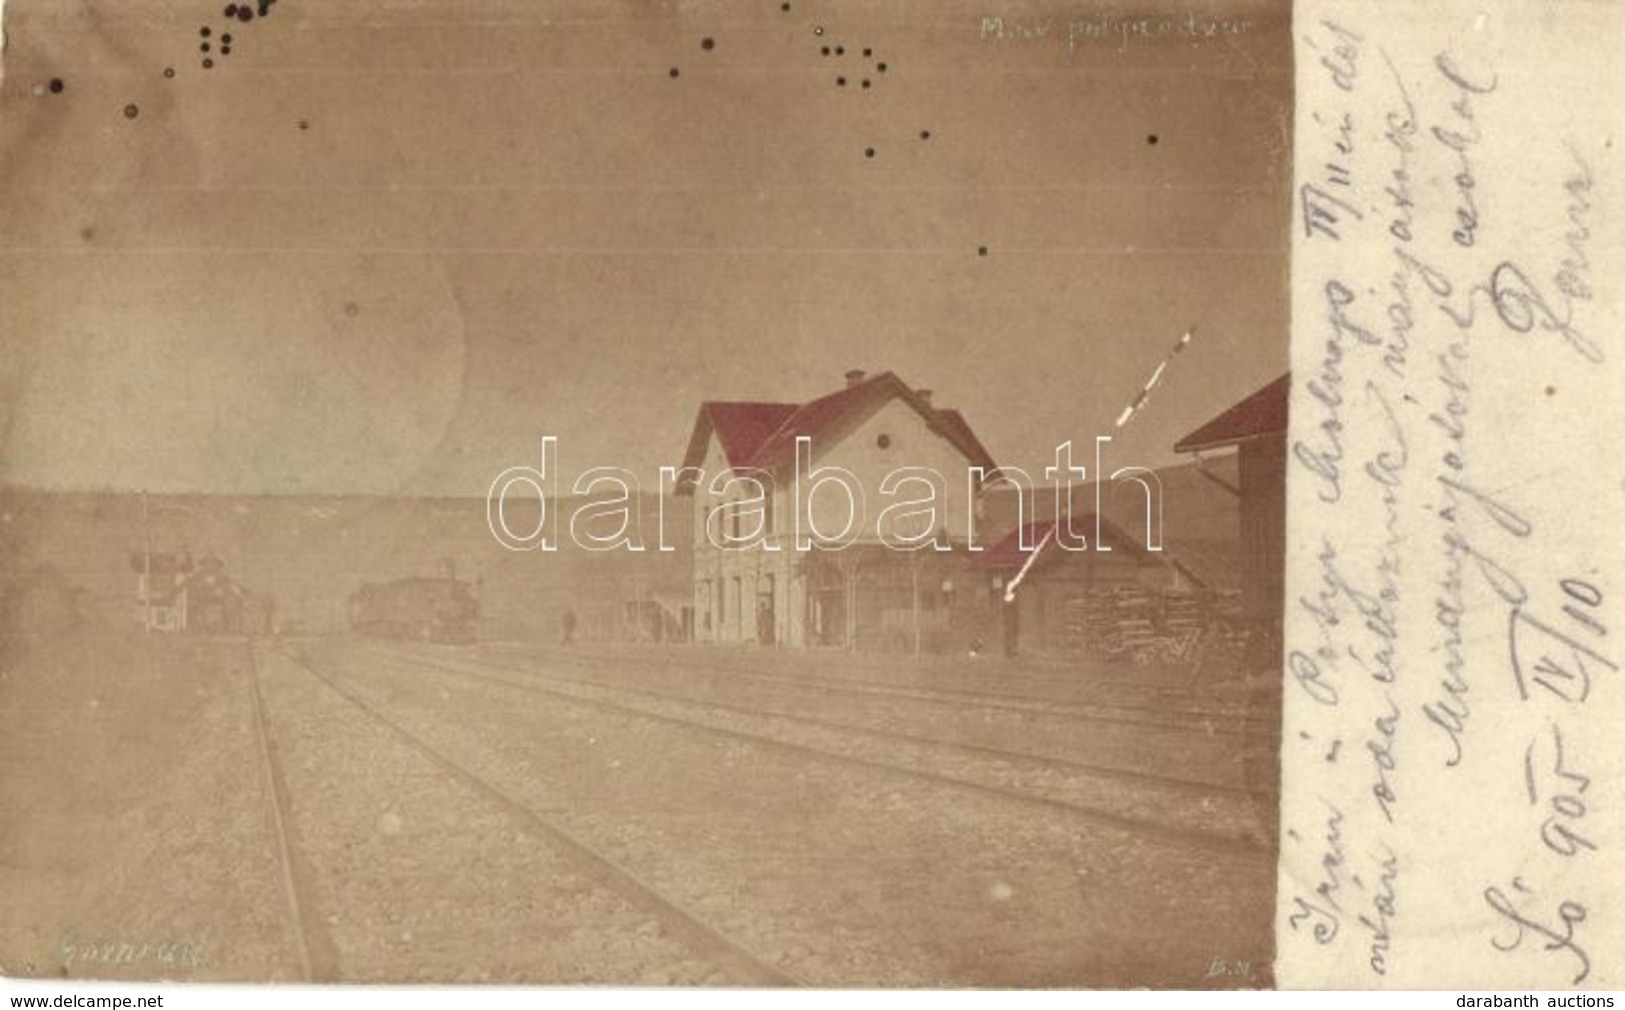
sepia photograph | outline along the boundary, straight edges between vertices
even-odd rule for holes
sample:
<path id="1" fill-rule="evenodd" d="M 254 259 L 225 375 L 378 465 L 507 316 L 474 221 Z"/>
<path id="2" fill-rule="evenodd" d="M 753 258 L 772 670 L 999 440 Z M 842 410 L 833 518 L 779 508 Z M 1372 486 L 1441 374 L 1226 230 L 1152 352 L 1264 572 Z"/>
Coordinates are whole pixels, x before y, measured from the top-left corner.
<path id="1" fill-rule="evenodd" d="M 333 0 L 5 0 L 0 129 L 0 975 L 21 980 L 666 987 L 1258 989 L 1275 985 L 1293 213 L 1294 37 L 1285 0 Z"/>

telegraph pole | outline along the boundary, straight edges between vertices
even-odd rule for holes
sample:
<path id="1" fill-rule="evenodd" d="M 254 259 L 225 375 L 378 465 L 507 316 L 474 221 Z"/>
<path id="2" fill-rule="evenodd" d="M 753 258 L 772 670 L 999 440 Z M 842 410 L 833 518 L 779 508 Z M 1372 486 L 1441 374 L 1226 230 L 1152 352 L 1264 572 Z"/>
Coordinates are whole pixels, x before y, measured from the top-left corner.
<path id="1" fill-rule="evenodd" d="M 144 633 L 150 634 L 152 626 L 151 593 L 152 589 L 151 570 L 151 543 L 148 498 L 146 490 L 142 488 L 139 493 L 141 497 L 143 538 L 143 585 L 142 596 Z"/>
<path id="2" fill-rule="evenodd" d="M 912 654 L 917 657 L 921 654 L 921 610 L 920 587 L 920 564 L 919 555 L 917 551 L 910 553 L 910 562 L 912 601 L 912 621 L 913 641 Z"/>

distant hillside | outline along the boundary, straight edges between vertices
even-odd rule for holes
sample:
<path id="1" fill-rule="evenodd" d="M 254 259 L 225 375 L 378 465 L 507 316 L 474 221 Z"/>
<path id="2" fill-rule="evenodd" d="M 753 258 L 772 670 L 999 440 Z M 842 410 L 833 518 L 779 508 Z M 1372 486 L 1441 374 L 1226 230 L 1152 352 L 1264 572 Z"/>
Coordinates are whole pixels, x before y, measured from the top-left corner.
<path id="1" fill-rule="evenodd" d="M 488 530 L 484 499 L 333 496 L 151 495 L 147 507 L 153 552 L 189 551 L 194 558 L 217 553 L 234 579 L 256 596 L 274 598 L 278 623 L 321 632 L 345 627 L 347 598 L 364 583 L 440 573 L 451 563 L 460 577 L 479 583 L 487 637 L 552 637 L 566 608 L 576 612 L 583 635 L 610 635 L 629 602 L 640 598 L 682 602 L 690 597 L 691 498 L 665 498 L 665 530 L 670 552 L 655 551 L 663 502 L 647 493 L 636 500 L 646 551 L 594 553 L 574 546 L 568 535 L 568 518 L 585 499 L 562 499 L 560 549 L 555 553 L 508 551 Z M 97 622 L 133 622 L 134 578 L 130 558 L 144 547 L 141 497 L 131 492 L 59 492 L 0 488 L 0 614 L 60 622 L 67 608 Z M 1221 484 L 1237 480 L 1233 456 L 1162 470 L 1164 555 L 1203 584 L 1232 588 L 1240 570 L 1237 501 Z M 1110 489 L 1102 510 L 1115 524 L 1137 539 L 1144 536 L 1143 494 L 1131 483 Z M 997 489 L 986 498 L 978 539 L 989 545 L 1016 525 L 1015 496 Z M 517 505 L 508 514 L 514 530 L 534 528 L 534 506 Z M 1054 514 L 1053 490 L 1041 486 L 1032 507 L 1037 519 Z M 1079 515 L 1094 510 L 1093 484 L 1074 489 L 1075 510 Z"/>
<path id="2" fill-rule="evenodd" d="M 643 594 L 688 595 L 690 501 L 665 500 L 667 542 L 678 549 L 667 554 L 654 551 L 660 499 L 646 494 L 636 504 L 651 550 L 592 553 L 571 545 L 567 534 L 558 553 L 508 551 L 489 532 L 484 499 L 288 496 L 151 495 L 148 503 L 150 539 L 153 552 L 189 551 L 195 559 L 213 553 L 223 558 L 233 578 L 255 595 L 274 598 L 278 621 L 316 630 L 335 630 L 344 626 L 347 599 L 362 583 L 443 572 L 449 561 L 462 578 L 479 582 L 488 635 L 553 635 L 565 608 L 575 610 L 586 633 L 612 625 L 622 604 Z M 143 550 L 142 503 L 137 493 L 53 492 L 0 487 L 0 593 L 16 600 L 29 587 L 71 588 L 86 620 L 133 621 L 134 581 L 130 558 Z M 509 514 L 515 528 L 535 519 L 520 507 Z M 578 500 L 563 501 L 566 524 Z"/>

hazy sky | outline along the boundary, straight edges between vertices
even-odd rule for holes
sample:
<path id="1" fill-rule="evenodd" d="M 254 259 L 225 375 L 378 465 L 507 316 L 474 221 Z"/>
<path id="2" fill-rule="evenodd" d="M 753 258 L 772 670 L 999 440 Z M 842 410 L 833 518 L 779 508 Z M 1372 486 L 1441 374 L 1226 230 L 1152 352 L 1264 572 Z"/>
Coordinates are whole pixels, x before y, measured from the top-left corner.
<path id="1" fill-rule="evenodd" d="M 482 494 L 499 469 L 534 461 L 541 433 L 559 435 L 565 472 L 613 463 L 646 474 L 680 460 L 701 399 L 805 400 L 837 387 L 846 368 L 890 369 L 964 412 L 999 462 L 1040 468 L 1060 441 L 1113 433 L 1111 423 L 1188 325 L 1199 329 L 1143 413 L 1117 435 L 1114 462 L 1167 462 L 1172 441 L 1285 369 L 1291 71 L 1286 4 L 969 3 L 962 0 L 633 2 L 277 0 L 267 17 L 227 21 L 220 2 L 8 0 L 0 121 L 0 481 L 230 491 Z M 1166 19 L 1163 35 L 1123 39 L 1121 20 Z M 1245 30 L 1191 37 L 1213 20 L 1246 21 Z"/>

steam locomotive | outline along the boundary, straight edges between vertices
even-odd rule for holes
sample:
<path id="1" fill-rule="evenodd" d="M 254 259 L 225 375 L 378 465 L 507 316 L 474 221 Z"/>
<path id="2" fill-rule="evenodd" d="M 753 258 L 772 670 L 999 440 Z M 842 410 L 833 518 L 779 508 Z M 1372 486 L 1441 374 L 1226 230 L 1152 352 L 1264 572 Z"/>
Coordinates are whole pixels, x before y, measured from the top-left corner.
<path id="1" fill-rule="evenodd" d="M 354 632 L 368 636 L 450 644 L 472 644 L 476 639 L 476 626 L 479 616 L 479 601 L 469 583 L 453 578 L 414 577 L 383 583 L 367 583 L 349 600 L 349 624 Z"/>

